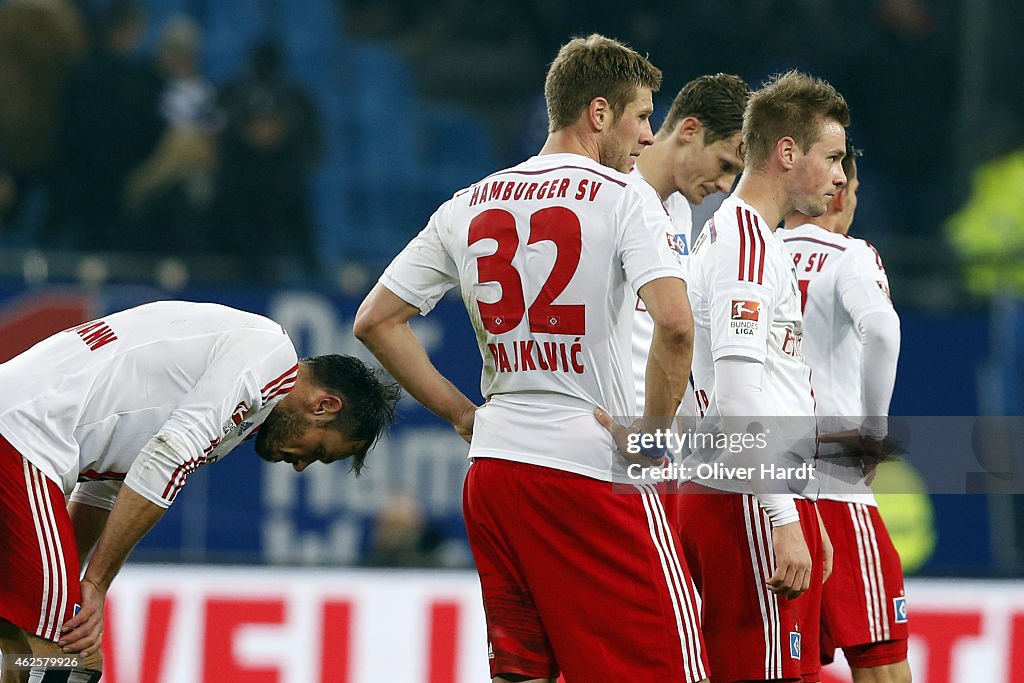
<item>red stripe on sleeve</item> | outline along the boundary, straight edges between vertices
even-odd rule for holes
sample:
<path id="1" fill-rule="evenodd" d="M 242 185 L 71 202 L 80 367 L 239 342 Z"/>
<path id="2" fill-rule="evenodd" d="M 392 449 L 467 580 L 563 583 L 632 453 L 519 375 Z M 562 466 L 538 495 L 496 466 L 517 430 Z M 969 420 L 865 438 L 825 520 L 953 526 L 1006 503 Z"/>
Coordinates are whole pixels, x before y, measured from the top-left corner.
<path id="1" fill-rule="evenodd" d="M 746 238 L 742 212 L 742 207 L 737 206 L 737 223 L 739 231 L 740 244 L 738 280 L 743 281 L 744 279 L 744 272 L 746 245 Z"/>

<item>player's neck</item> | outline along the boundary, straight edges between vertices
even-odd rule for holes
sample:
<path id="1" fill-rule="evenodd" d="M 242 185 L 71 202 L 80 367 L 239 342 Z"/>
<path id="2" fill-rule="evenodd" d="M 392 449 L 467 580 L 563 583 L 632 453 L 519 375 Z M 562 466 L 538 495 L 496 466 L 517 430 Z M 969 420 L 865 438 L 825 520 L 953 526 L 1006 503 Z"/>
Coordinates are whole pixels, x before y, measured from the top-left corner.
<path id="1" fill-rule="evenodd" d="M 645 180 L 656 190 L 662 201 L 666 201 L 677 190 L 672 175 L 671 156 L 672 150 L 669 144 L 663 144 L 657 137 L 655 143 L 644 150 L 636 162 L 637 169 Z"/>
<path id="2" fill-rule="evenodd" d="M 774 232 L 785 216 L 792 212 L 793 207 L 781 183 L 766 173 L 748 171 L 743 174 L 734 193 L 738 198 L 754 208 L 770 229 Z"/>
<path id="3" fill-rule="evenodd" d="M 794 212 L 786 217 L 784 227 L 787 229 L 796 228 L 807 225 L 811 225 L 831 233 L 840 234 L 845 234 L 840 228 L 839 222 L 833 216 L 811 217 L 798 212 Z"/>
<path id="4" fill-rule="evenodd" d="M 596 139 L 593 135 L 581 135 L 573 126 L 549 134 L 544 145 L 538 154 L 541 155 L 570 153 L 588 157 L 593 160 L 600 162 L 600 154 Z"/>

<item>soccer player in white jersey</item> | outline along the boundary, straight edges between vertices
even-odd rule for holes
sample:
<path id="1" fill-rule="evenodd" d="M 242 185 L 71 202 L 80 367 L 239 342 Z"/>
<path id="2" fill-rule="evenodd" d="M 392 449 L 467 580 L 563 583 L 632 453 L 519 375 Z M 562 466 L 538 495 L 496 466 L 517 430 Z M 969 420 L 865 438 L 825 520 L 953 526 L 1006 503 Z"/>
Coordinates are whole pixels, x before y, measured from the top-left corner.
<path id="1" fill-rule="evenodd" d="M 300 359 L 283 327 L 264 317 L 214 304 L 164 301 L 111 314 L 51 336 L 0 366 L 0 547 L 0 647 L 5 655 L 80 653 L 83 658 L 82 681 L 97 681 L 102 664 L 99 654 L 106 591 L 131 550 L 173 502 L 192 471 L 225 457 L 236 445 L 255 436 L 256 453 L 270 462 L 288 462 L 299 472 L 315 461 L 330 462 L 350 457 L 357 475 L 368 451 L 393 416 L 398 386 L 384 383 L 359 359 L 334 355 Z M 80 567 L 91 550 L 93 555 L 80 583 Z"/>
<path id="2" fill-rule="evenodd" d="M 832 196 L 846 182 L 841 165 L 849 116 L 846 103 L 830 84 L 794 71 L 773 78 L 750 97 L 743 119 L 745 168 L 734 192 L 706 223 L 687 260 L 687 281 L 695 328 L 693 379 L 700 417 L 695 434 L 727 437 L 727 448 L 720 439 L 694 439 L 684 474 L 692 476 L 681 488 L 675 506 L 686 556 L 704 603 L 702 616 L 713 681 L 818 681 L 817 635 L 821 585 L 832 555 L 811 499 L 814 495 L 815 415 L 809 373 L 799 351 L 802 332 L 799 294 L 792 261 L 774 230 L 794 208 L 813 216 L 824 213 Z"/>
<path id="3" fill-rule="evenodd" d="M 907 658 L 907 608 L 900 560 L 877 508 L 877 501 L 863 477 L 864 455 L 878 456 L 887 433 L 887 416 L 896 374 L 900 341 L 900 323 L 889 297 L 889 285 L 880 255 L 868 242 L 848 236 L 857 203 L 858 177 L 854 149 L 849 144 L 843 164 L 848 184 L 837 191 L 827 212 L 819 217 L 791 214 L 781 235 L 794 260 L 802 301 L 805 334 L 803 348 L 806 361 L 812 369 L 819 429 L 822 435 L 817 468 L 822 484 L 817 506 L 836 548 L 833 575 L 823 589 L 821 630 L 822 664 L 832 663 L 836 647 L 843 649 L 856 683 L 910 683 L 911 674 Z"/>
<path id="4" fill-rule="evenodd" d="M 743 112 L 751 90 L 739 76 L 719 74 L 701 76 L 687 83 L 676 96 L 653 144 L 644 150 L 633 169 L 657 191 L 670 217 L 673 231 L 666 236 L 670 245 L 682 259 L 688 255 L 692 237 L 691 205 L 699 205 L 709 194 L 729 191 L 744 165 L 740 151 Z M 653 323 L 642 301 L 638 297 L 634 319 L 633 365 L 637 396 L 636 415 L 643 415 L 647 357 L 653 333 Z M 692 390 L 688 388 L 678 413 L 692 420 L 697 412 Z"/>
<path id="5" fill-rule="evenodd" d="M 460 190 L 433 215 L 425 228 L 391 264 L 357 313 L 355 332 L 411 394 L 470 440 L 471 464 L 463 492 L 468 535 L 480 576 L 487 623 L 491 674 L 495 681 L 554 681 L 562 671 L 568 681 L 695 681 L 707 678 L 695 599 L 675 535 L 654 486 L 612 486 L 629 482 L 622 426 L 613 427 L 610 415 L 630 415 L 635 401 L 629 357 L 635 296 L 639 293 L 656 323 L 647 374 L 647 416 L 674 416 L 688 375 L 692 322 L 679 263 L 664 241 L 670 225 L 653 188 L 628 176 L 636 157 L 651 141 L 652 92 L 660 85 L 661 72 L 630 48 L 596 34 L 564 44 L 548 71 L 545 87 L 550 133 L 539 155 Z M 446 291 L 458 285 L 476 334 L 483 363 L 481 389 L 488 402 L 479 409 L 435 370 L 407 323 L 415 314 L 429 312 Z M 670 418 L 643 420 L 640 429 L 667 428 Z M 662 463 L 663 453 L 635 456 L 640 462 Z M 615 428 L 615 440 L 602 425 Z"/>

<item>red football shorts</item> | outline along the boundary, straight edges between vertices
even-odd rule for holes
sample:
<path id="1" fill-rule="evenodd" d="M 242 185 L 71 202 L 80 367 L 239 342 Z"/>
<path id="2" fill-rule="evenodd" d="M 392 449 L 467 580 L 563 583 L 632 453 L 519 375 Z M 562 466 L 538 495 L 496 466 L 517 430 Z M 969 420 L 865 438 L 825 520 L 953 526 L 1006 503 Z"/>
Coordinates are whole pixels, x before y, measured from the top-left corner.
<path id="1" fill-rule="evenodd" d="M 821 660 L 824 665 L 833 662 L 835 648 L 842 648 L 852 668 L 868 668 L 901 662 L 907 658 L 908 625 L 906 601 L 901 562 L 876 507 L 864 504 L 819 500 L 818 508 L 835 549 L 834 570 L 823 591 L 821 628 Z"/>
<path id="2" fill-rule="evenodd" d="M 495 458 L 479 458 L 471 465 L 464 486 L 464 510 L 468 536 L 480 577 L 487 623 L 491 675 L 519 674 L 537 678 L 556 678 L 561 670 L 567 683 L 591 683 L 599 681 L 644 681 L 648 683 L 677 683 L 697 681 L 708 677 L 694 588 L 658 494 L 652 486 L 627 487 L 632 493 L 614 492 L 610 483 L 559 470 Z"/>
<path id="3" fill-rule="evenodd" d="M 765 584 L 775 570 L 770 521 L 753 495 L 721 492 L 690 482 L 665 497 L 676 517 L 686 560 L 702 600 L 701 620 L 707 644 L 712 683 L 767 680 L 815 682 L 819 680 L 820 668 L 818 646 L 822 573 L 820 532 L 814 504 L 801 498 L 796 501 L 800 522 L 813 561 L 810 589 L 798 598 L 787 599 L 771 593 Z"/>
<path id="4" fill-rule="evenodd" d="M 72 617 L 81 600 L 77 550 L 63 492 L 57 484 L 47 478 L 0 435 L 0 565 L 3 569 L 3 578 L 0 582 L 0 617 L 34 635 L 53 641 L 58 641 L 62 624 Z"/>

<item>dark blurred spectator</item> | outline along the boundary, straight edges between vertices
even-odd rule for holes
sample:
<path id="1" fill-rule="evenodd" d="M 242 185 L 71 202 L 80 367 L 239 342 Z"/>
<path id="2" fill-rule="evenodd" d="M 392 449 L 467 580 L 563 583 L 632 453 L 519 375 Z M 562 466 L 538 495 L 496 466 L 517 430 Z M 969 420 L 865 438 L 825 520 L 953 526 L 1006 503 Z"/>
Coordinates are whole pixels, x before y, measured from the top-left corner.
<path id="1" fill-rule="evenodd" d="M 217 155 L 217 134 L 223 119 L 217 107 L 215 88 L 199 73 L 198 64 L 201 41 L 200 29 L 191 18 L 180 16 L 170 20 L 162 31 L 158 48 L 157 65 L 166 83 L 160 98 L 160 112 L 168 126 L 159 143 L 147 160 L 128 177 L 124 192 L 124 215 L 131 229 L 124 243 L 126 249 L 180 256 L 204 254 L 217 240 L 209 234 Z"/>
<path id="2" fill-rule="evenodd" d="M 157 148 L 146 163 L 133 173 L 125 189 L 124 203 L 126 217 L 132 227 L 131 234 L 125 245 L 126 249 L 186 257 L 205 254 L 210 248 L 219 245 L 220 240 L 210 220 L 214 190 L 217 149 L 216 137 L 212 131 L 195 128 L 172 128 L 166 132 Z"/>
<path id="3" fill-rule="evenodd" d="M 174 128 L 197 128 L 207 130 L 214 130 L 220 127 L 221 114 L 218 110 L 216 89 L 201 73 L 198 66 L 202 47 L 201 30 L 194 20 L 185 16 L 178 16 L 171 19 L 163 29 L 157 53 L 157 66 L 166 83 L 160 98 L 160 112 L 167 124 Z"/>
<path id="4" fill-rule="evenodd" d="M 61 101 L 68 72 L 85 51 L 87 40 L 83 19 L 73 5 L 63 0 L 12 0 L 0 4 L 0 147 L 4 147 L 6 159 L 4 229 L 0 243 L 9 246 L 27 246 L 44 225 L 46 210 L 46 175 L 52 164 Z"/>
<path id="5" fill-rule="evenodd" d="M 62 0 L 39 1 L 13 0 L 0 5 L 0 143 L 6 147 L 9 165 L 19 173 L 35 172 L 47 167 L 52 153 L 60 102 L 69 70 L 85 51 L 87 39 L 82 18 L 71 4 Z"/>
<path id="6" fill-rule="evenodd" d="M 316 266 L 309 206 L 309 184 L 311 172 L 320 155 L 322 140 L 318 115 L 305 91 L 284 73 L 278 48 L 272 42 L 255 46 L 250 58 L 247 73 L 224 88 L 220 100 L 226 116 L 226 126 L 222 134 L 213 215 L 220 252 L 244 258 L 256 269 L 269 269 L 271 275 L 288 279 L 307 277 Z"/>
<path id="7" fill-rule="evenodd" d="M 472 566 L 472 559 L 465 541 L 447 537 L 430 523 L 419 500 L 411 494 L 401 493 L 390 497 L 380 510 L 371 531 L 369 548 L 362 562 L 363 566 L 378 567 L 425 567 L 463 568 Z"/>
<path id="8" fill-rule="evenodd" d="M 46 246 L 120 251 L 130 240 L 129 229 L 120 212 L 122 192 L 128 175 L 148 158 L 164 129 L 158 106 L 163 84 L 153 65 L 135 55 L 145 24 L 145 14 L 138 5 L 128 0 L 112 0 L 103 13 L 99 43 L 82 66 L 71 77 L 64 102 L 57 172 L 54 187 L 54 228 L 46 233 Z"/>
<path id="9" fill-rule="evenodd" d="M 265 101 L 273 100 L 287 120 L 286 143 L 305 163 L 311 166 L 318 162 L 323 150 L 323 135 L 318 113 L 306 89 L 289 75 L 285 68 L 280 46 L 274 40 L 265 40 L 254 45 L 250 52 L 245 72 L 238 78 L 231 81 L 222 88 L 219 98 L 221 109 L 226 115 L 229 128 L 238 130 L 251 115 L 254 109 L 265 108 Z"/>

